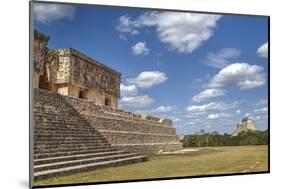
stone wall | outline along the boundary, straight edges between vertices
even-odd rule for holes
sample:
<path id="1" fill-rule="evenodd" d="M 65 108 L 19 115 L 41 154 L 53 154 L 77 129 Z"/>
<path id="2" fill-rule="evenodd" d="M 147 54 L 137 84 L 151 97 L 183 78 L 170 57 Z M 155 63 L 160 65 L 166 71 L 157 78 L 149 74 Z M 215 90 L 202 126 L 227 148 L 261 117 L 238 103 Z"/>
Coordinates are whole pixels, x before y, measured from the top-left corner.
<path id="1" fill-rule="evenodd" d="M 34 88 L 38 88 L 39 86 L 40 72 L 36 71 L 34 71 L 33 82 L 33 86 Z"/>
<path id="2" fill-rule="evenodd" d="M 50 72 L 50 79 L 53 91 L 65 95 L 81 98 L 81 93 L 83 98 L 94 102 L 99 105 L 108 105 L 116 109 L 118 105 L 118 99 L 120 95 L 120 78 L 121 74 L 101 64 L 87 56 L 81 53 L 74 49 L 68 48 L 60 48 L 60 49 L 49 50 L 49 56 L 54 56 L 54 55 L 59 57 L 57 62 L 49 63 L 51 71 Z"/>
<path id="3" fill-rule="evenodd" d="M 33 44 L 34 54 L 33 52 L 34 58 L 34 88 L 38 88 L 39 86 L 39 84 L 40 76 L 43 75 L 44 71 L 44 66 L 47 61 L 47 59 L 48 47 L 47 49 L 49 37 L 39 32 L 35 31 L 34 32 L 34 39 Z"/>
<path id="4" fill-rule="evenodd" d="M 50 50 L 49 54 L 57 54 L 59 57 L 59 70 L 57 76 L 53 76 L 53 78 L 57 78 L 57 81 L 52 81 L 55 83 L 69 82 L 80 86 L 83 88 L 94 89 L 100 92 L 100 93 L 118 97 L 120 96 L 120 78 L 121 74 L 110 68 L 85 55 L 74 49 L 70 48 L 62 48 L 58 49 Z"/>

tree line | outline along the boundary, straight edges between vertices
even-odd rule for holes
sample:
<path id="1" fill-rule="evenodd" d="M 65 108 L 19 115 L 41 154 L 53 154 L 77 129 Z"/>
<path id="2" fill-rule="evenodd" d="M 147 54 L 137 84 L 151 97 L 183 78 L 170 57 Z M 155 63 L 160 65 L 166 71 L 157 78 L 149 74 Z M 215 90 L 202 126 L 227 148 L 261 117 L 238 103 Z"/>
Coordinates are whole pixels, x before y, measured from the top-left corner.
<path id="1" fill-rule="evenodd" d="M 200 133 L 198 133 L 190 135 L 185 135 L 183 139 L 182 138 L 183 146 L 186 147 L 198 147 L 219 146 L 233 146 L 254 145 L 267 145 L 268 143 L 268 130 L 262 131 L 245 131 L 240 133 L 236 136 L 233 136 L 227 133 L 221 134 L 215 131 L 211 133 L 205 133 L 205 131 L 200 129 Z"/>

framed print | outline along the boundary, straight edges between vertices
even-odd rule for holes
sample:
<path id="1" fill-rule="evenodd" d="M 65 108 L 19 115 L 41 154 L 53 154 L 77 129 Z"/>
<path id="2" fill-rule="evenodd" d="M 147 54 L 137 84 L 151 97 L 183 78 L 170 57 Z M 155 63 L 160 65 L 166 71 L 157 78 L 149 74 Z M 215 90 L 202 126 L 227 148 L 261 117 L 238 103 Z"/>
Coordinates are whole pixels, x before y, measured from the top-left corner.
<path id="1" fill-rule="evenodd" d="M 269 133 L 270 129 L 269 104 L 269 44 L 270 16 L 203 12 L 146 8 L 35 1 L 30 1 L 30 184 L 31 188 L 108 183 L 218 176 L 269 173 Z"/>

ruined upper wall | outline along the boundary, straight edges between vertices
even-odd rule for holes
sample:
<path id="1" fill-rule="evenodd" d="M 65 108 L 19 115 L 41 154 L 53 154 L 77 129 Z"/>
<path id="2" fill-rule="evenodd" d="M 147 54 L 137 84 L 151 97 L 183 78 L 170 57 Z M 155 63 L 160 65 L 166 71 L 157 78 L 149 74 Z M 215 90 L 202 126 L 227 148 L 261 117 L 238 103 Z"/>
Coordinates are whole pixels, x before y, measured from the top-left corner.
<path id="1" fill-rule="evenodd" d="M 49 53 L 50 55 L 55 54 L 59 56 L 58 70 L 57 75 L 52 77 L 57 79 L 57 83 L 69 82 L 80 86 L 84 88 L 94 89 L 98 91 L 103 94 L 106 94 L 118 97 L 120 96 L 120 80 L 121 74 L 118 72 L 100 63 L 93 59 L 74 49 L 70 48 L 60 48 L 58 49 L 50 50 Z"/>
<path id="2" fill-rule="evenodd" d="M 47 61 L 47 59 L 48 47 L 47 49 L 49 37 L 42 33 L 35 30 L 34 31 L 34 39 L 33 43 L 34 53 L 34 70 L 40 73 L 40 75 L 42 75 L 44 70 L 44 65 Z"/>

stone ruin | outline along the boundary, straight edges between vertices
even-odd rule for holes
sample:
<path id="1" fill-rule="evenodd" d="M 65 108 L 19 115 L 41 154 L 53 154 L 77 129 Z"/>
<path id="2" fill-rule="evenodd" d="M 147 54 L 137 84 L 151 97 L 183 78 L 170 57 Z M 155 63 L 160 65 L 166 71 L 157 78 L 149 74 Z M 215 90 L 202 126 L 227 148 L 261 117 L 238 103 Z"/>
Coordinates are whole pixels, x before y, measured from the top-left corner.
<path id="1" fill-rule="evenodd" d="M 171 120 L 156 117 L 148 115 L 145 116 L 118 109 L 118 99 L 120 95 L 120 73 L 108 67 L 72 48 L 47 49 L 49 37 L 42 33 L 34 31 L 34 128 L 34 179 L 43 178 L 89 170 L 93 170 L 104 167 L 129 164 L 147 160 L 148 154 L 155 153 L 162 151 L 174 151 L 182 149 L 182 144 L 176 135 L 176 131 Z"/>
<path id="2" fill-rule="evenodd" d="M 255 131 L 256 129 L 256 127 L 252 120 L 248 117 L 246 117 L 242 119 L 242 122 L 237 124 L 236 129 L 233 135 L 231 136 L 236 136 L 240 133 L 244 131 Z"/>
<path id="3" fill-rule="evenodd" d="M 76 50 L 72 48 L 47 49 L 47 44 L 49 37 L 41 33 L 34 31 L 34 63 L 35 67 L 34 72 L 34 87 L 49 90 L 60 94 L 88 100 L 94 102 L 98 105 L 103 105 L 110 106 L 114 108 L 118 108 L 118 99 L 120 96 L 120 80 L 121 74 Z"/>

